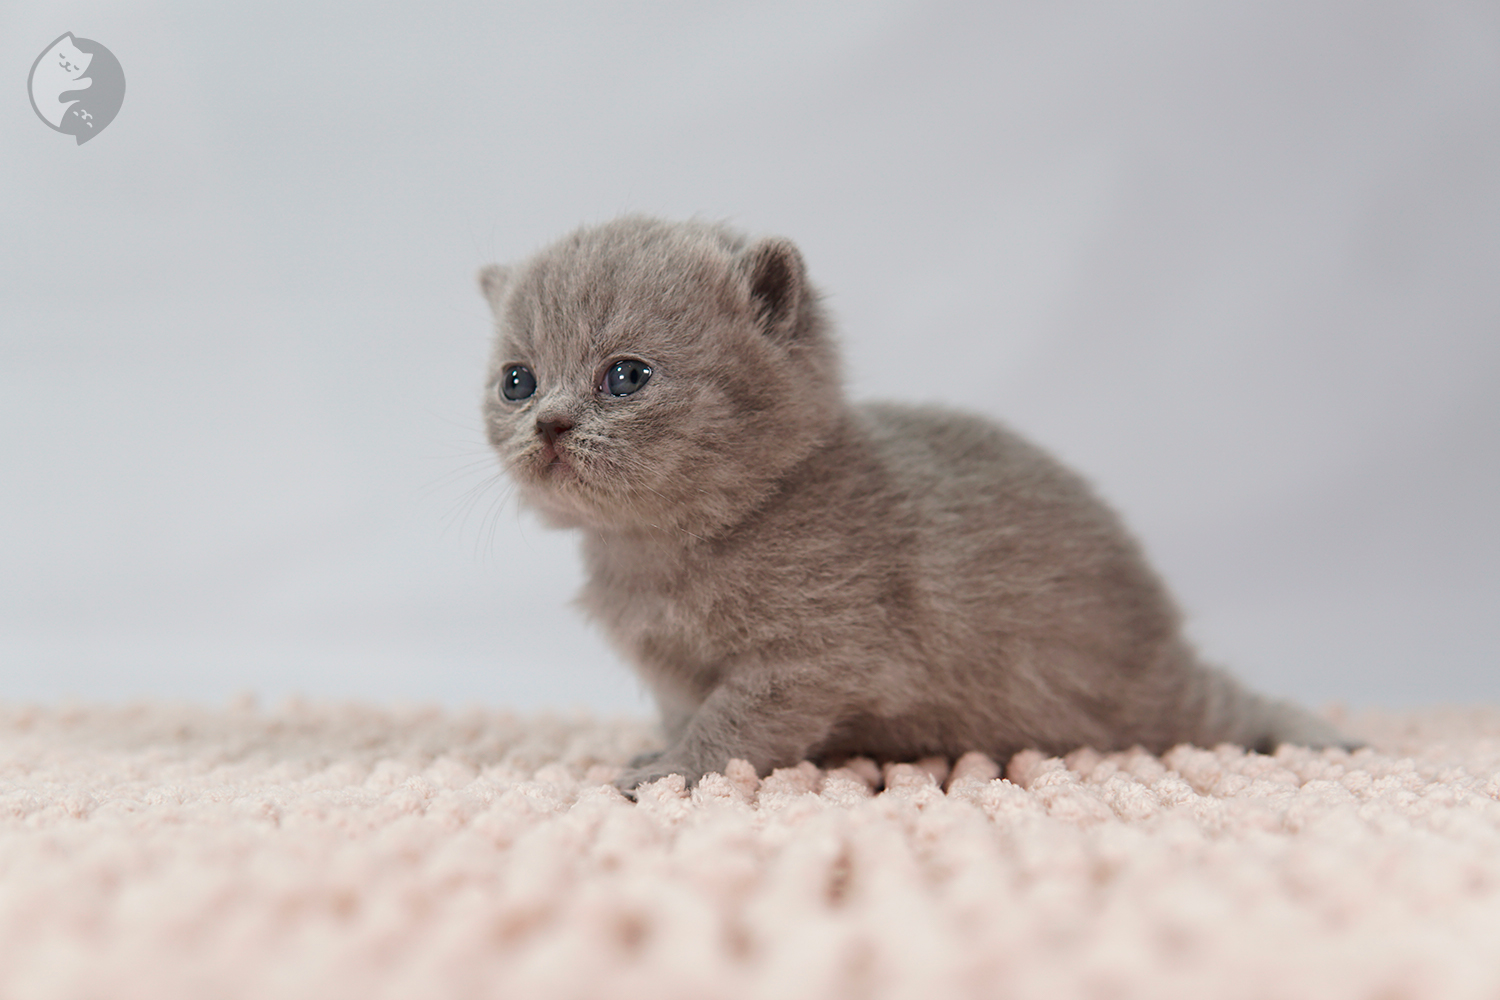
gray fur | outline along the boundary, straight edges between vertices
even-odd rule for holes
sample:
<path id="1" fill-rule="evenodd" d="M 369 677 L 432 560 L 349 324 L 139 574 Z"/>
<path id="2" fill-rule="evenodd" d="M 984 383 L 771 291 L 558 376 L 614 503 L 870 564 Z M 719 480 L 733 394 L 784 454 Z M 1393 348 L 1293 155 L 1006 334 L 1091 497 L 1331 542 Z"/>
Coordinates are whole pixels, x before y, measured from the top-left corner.
<path id="1" fill-rule="evenodd" d="M 498 322 L 484 414 L 489 438 L 529 504 L 553 524 L 581 529 L 589 578 L 580 603 L 633 662 L 659 704 L 667 746 L 635 764 L 617 783 L 624 791 L 673 772 L 694 780 L 740 757 L 758 769 L 859 755 L 892 761 L 981 750 L 1000 760 L 1025 747 L 1058 754 L 1078 747 L 1166 749 L 1178 743 L 1349 745 L 1328 723 L 1288 703 L 1264 699 L 1199 661 L 1184 640 L 1173 601 L 1119 521 L 1080 478 L 1025 441 L 986 419 L 938 408 L 846 403 L 828 323 L 795 246 L 781 238 L 751 242 L 723 226 L 628 217 L 576 232 L 512 269 L 485 268 L 480 281 Z M 620 357 L 644 360 L 654 371 L 640 392 L 617 398 L 599 391 L 602 374 Z M 533 398 L 510 403 L 495 388 L 504 369 L 528 364 L 539 385 Z M 549 446 L 538 426 L 546 420 L 573 424 Z"/>

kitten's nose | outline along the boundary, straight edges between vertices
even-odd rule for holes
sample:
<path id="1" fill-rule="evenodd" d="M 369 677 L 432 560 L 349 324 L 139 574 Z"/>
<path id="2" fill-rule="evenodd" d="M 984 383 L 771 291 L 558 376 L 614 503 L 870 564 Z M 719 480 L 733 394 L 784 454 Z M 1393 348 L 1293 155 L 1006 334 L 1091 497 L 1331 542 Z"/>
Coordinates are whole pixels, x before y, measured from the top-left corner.
<path id="1" fill-rule="evenodd" d="M 565 418 L 561 417 L 538 418 L 537 425 L 537 431 L 547 445 L 553 445 L 560 436 L 573 428 L 573 423 Z"/>

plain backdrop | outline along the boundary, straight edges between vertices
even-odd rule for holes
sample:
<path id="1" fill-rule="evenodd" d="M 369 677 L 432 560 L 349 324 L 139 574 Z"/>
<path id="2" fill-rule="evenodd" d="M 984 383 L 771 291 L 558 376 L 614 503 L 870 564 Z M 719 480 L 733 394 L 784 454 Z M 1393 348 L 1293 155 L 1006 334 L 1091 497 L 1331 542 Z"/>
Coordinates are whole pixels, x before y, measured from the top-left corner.
<path id="1" fill-rule="evenodd" d="M 637 712 L 647 707 L 625 663 L 568 603 L 580 580 L 574 541 L 520 513 L 484 448 L 476 417 L 489 324 L 473 275 L 484 262 L 518 258 L 579 224 L 628 211 L 719 219 L 797 241 L 839 324 L 853 396 L 946 402 L 1004 419 L 1085 473 L 1125 516 L 1173 587 L 1203 651 L 1264 689 L 1316 703 L 1399 705 L 1500 700 L 1500 9 L 1492 4 L 1111 4 L 773 3 L 220 4 L 20 1 L 0 5 L 0 700 L 224 699 L 239 694 Z M 42 124 L 24 87 L 33 60 L 63 31 L 104 43 L 122 62 L 128 87 L 119 118 L 83 147 Z"/>

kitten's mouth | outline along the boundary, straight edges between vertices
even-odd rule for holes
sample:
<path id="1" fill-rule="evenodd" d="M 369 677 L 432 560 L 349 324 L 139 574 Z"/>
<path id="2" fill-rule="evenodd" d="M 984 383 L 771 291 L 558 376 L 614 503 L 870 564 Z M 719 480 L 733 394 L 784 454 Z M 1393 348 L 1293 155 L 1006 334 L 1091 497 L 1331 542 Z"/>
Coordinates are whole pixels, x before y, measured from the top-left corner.
<path id="1" fill-rule="evenodd" d="M 536 466 L 540 475 L 547 476 L 570 475 L 575 473 L 574 467 L 565 454 L 561 453 L 552 444 L 544 444 L 537 457 Z"/>

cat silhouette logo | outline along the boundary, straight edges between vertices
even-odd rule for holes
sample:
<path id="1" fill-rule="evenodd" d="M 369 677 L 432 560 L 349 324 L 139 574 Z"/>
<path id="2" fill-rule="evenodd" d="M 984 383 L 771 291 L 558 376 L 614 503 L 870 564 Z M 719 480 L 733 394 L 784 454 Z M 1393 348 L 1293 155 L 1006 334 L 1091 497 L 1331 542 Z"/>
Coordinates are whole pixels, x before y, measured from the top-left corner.
<path id="1" fill-rule="evenodd" d="M 65 33 L 53 42 L 34 62 L 28 82 L 31 103 L 38 116 L 54 130 L 74 136 L 79 146 L 96 136 L 113 121 L 123 103 L 125 81 L 122 67 L 114 55 L 100 43 Z"/>

